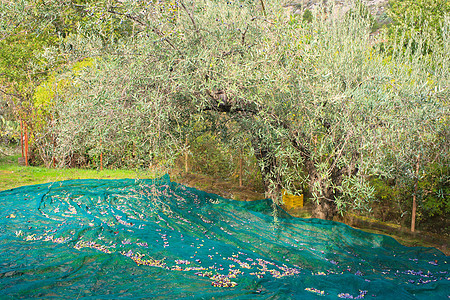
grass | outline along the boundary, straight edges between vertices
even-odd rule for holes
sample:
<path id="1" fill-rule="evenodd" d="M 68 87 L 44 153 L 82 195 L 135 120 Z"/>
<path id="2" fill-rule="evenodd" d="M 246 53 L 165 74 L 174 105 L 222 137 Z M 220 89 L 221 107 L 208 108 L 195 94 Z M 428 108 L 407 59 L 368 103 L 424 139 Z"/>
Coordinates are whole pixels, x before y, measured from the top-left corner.
<path id="1" fill-rule="evenodd" d="M 0 157 L 0 191 L 27 185 L 32 185 L 58 181 L 77 179 L 112 179 L 135 178 L 153 178 L 156 176 L 154 172 L 150 171 L 135 170 L 128 170 L 118 169 L 114 170 L 110 169 L 98 170 L 69 168 L 71 169 L 50 169 L 42 167 L 26 166 L 19 166 L 18 161 L 19 155 L 18 155 Z"/>

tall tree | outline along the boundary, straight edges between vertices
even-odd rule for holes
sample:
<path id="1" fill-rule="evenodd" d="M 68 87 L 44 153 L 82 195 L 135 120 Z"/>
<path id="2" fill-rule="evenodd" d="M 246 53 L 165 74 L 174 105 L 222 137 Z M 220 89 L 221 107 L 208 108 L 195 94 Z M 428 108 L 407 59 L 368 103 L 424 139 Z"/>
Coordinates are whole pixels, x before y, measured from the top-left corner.
<path id="1" fill-rule="evenodd" d="M 169 147 L 174 155 L 185 143 L 183 127 L 197 122 L 189 122 L 190 118 L 207 118 L 229 126 L 238 126 L 245 140 L 249 141 L 260 164 L 267 196 L 280 202 L 281 188 L 291 188 L 294 182 L 307 181 L 315 204 L 313 216 L 328 219 L 349 208 L 367 208 L 374 191 L 365 180 L 367 175 L 389 171 L 386 147 L 402 147 L 402 139 L 397 134 L 397 130 L 413 133 L 417 128 L 407 127 L 401 123 L 402 118 L 416 120 L 416 112 L 412 107 L 421 107 L 422 116 L 437 126 L 444 126 L 440 121 L 448 111 L 448 102 L 441 100 L 447 91 L 448 75 L 439 78 L 448 62 L 439 52 L 427 57 L 413 57 L 401 50 L 390 57 L 377 48 L 377 41 L 370 36 L 370 22 L 356 11 L 352 18 L 335 18 L 318 14 L 310 24 L 286 15 L 278 2 L 266 3 L 264 14 L 250 2 L 218 2 L 206 0 L 191 2 L 137 3 L 125 0 L 102 8 L 106 18 L 120 17 L 134 22 L 134 33 L 130 38 L 119 40 L 113 53 L 106 54 L 80 80 L 77 88 L 63 100 L 73 102 L 72 107 L 83 107 L 84 114 L 61 114 L 55 128 L 57 134 L 71 134 L 72 124 L 97 124 L 94 128 L 75 131 L 93 138 L 93 144 L 80 147 L 100 151 L 98 139 L 111 150 L 116 141 L 135 135 L 144 157 L 154 153 L 163 153 L 162 146 Z M 72 40 L 75 49 L 97 49 L 103 45 L 93 38 Z M 141 112 L 139 119 L 125 117 Z M 416 102 L 422 94 L 427 100 Z M 290 172 L 294 167 L 304 172 Z M 78 145 L 73 139 L 70 147 Z M 227 126 L 216 126 L 224 131 Z"/>

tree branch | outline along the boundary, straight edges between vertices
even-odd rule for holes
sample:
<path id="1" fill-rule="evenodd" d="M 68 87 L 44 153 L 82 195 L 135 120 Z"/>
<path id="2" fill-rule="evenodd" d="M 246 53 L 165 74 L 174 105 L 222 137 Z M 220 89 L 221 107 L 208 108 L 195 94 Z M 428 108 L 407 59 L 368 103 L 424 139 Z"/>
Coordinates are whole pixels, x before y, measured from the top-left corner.
<path id="1" fill-rule="evenodd" d="M 335 157 L 333 161 L 333 163 L 329 169 L 332 171 L 334 168 L 338 160 L 341 156 L 344 149 L 349 139 L 353 134 L 353 131 L 351 130 L 349 130 L 346 135 L 345 139 L 341 148 Z M 330 155 L 327 159 L 327 163 L 328 162 L 331 156 Z"/>
<path id="2" fill-rule="evenodd" d="M 127 13 L 121 13 L 116 11 L 111 8 L 110 8 L 106 11 L 109 13 L 121 16 L 123 16 L 145 27 L 150 27 L 149 25 L 143 22 L 134 16 L 131 15 Z M 156 34 L 162 38 L 167 44 L 175 50 L 181 55 L 182 55 L 181 51 L 176 47 L 174 45 L 169 38 L 165 37 L 163 33 L 157 28 L 151 26 L 151 30 Z"/>
<path id="3" fill-rule="evenodd" d="M 299 135 L 298 137 L 299 132 L 297 130 L 294 134 L 294 135 L 298 135 L 290 138 L 292 146 L 298 150 L 303 158 L 306 160 L 310 160 L 311 158 L 311 154 L 310 150 L 306 148 L 303 144 L 302 144 L 298 142 Z M 305 138 L 307 137 L 303 136 L 304 139 L 307 139 Z"/>
<path id="4" fill-rule="evenodd" d="M 17 98 L 22 101 L 25 101 L 25 99 L 22 95 L 18 94 L 12 93 L 7 92 L 2 89 L 0 89 L 0 92 L 8 96 L 11 96 Z"/>
<path id="5" fill-rule="evenodd" d="M 244 53 L 243 50 L 239 49 L 233 49 L 226 52 L 223 52 L 221 57 L 224 58 L 235 53 L 239 53 L 242 54 Z"/>
<path id="6" fill-rule="evenodd" d="M 250 113 L 251 115 L 255 115 L 259 112 L 256 109 L 252 108 L 250 104 L 244 100 L 243 103 L 245 105 L 240 105 L 235 101 L 229 99 L 225 91 L 221 90 L 214 92 L 207 90 L 207 93 L 211 100 L 208 106 L 202 108 L 202 111 L 212 111 L 228 113 L 232 114 L 241 112 L 244 113 Z"/>
<path id="7" fill-rule="evenodd" d="M 244 45 L 245 45 L 245 36 L 248 30 L 248 24 L 247 26 L 243 33 L 242 32 L 241 44 Z"/>
<path id="8" fill-rule="evenodd" d="M 195 30 L 200 37 L 201 39 L 201 35 L 199 30 L 193 17 L 191 13 L 186 7 L 182 1 L 179 2 L 184 10 L 185 10 L 189 17 L 193 25 Z"/>
<path id="9" fill-rule="evenodd" d="M 265 8 L 264 2 L 265 1 L 261 0 L 260 1 L 262 8 L 264 16 L 267 17 L 266 11 Z"/>

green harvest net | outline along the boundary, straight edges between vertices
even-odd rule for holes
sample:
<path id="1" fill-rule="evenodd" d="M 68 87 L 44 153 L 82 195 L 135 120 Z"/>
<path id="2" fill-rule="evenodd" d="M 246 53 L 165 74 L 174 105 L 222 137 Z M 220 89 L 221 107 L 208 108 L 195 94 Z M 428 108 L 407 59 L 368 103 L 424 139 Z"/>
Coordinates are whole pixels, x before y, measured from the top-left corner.
<path id="1" fill-rule="evenodd" d="M 354 299 L 370 298 L 383 299 L 447 299 L 450 293 L 448 257 L 433 248 L 406 248 L 387 236 L 364 233 L 342 224 L 329 221 L 293 218 L 281 210 L 275 222 L 271 201 L 240 202 L 226 199 L 172 182 L 166 176 L 155 180 L 75 180 L 26 187 L 0 192 L 0 298 L 91 299 L 143 298 L 150 299 L 287 299 L 347 298 Z"/>

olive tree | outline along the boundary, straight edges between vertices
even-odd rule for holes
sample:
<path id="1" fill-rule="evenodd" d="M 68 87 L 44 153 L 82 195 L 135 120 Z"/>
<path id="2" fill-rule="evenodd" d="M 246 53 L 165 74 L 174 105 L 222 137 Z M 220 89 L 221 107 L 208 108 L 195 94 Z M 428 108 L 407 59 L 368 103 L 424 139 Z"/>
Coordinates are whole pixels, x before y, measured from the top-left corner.
<path id="1" fill-rule="evenodd" d="M 73 138 L 69 144 L 60 143 L 62 150 L 77 144 L 73 139 L 88 134 L 81 139 L 96 151 L 110 150 L 117 144 L 136 136 L 136 147 L 145 151 L 138 155 L 147 156 L 152 152 L 176 154 L 184 142 L 183 134 L 190 125 L 202 120 L 214 120 L 220 130 L 233 126 L 249 144 L 260 165 L 267 196 L 279 203 L 282 188 L 291 189 L 296 182 L 307 182 L 315 205 L 313 217 L 328 219 L 350 208 L 366 209 L 373 195 L 373 190 L 366 180 L 366 176 L 389 172 L 390 166 L 388 147 L 402 148 L 402 137 L 397 134 L 398 130 L 412 133 L 418 129 L 401 123 L 402 118 L 415 120 L 417 116 L 414 107 L 423 105 L 416 100 L 423 94 L 428 104 L 421 117 L 438 126 L 447 111 L 448 99 L 441 100 L 448 87 L 448 76 L 439 77 L 446 65 L 444 57 L 413 57 L 401 50 L 390 56 L 381 50 L 377 38 L 370 36 L 370 22 L 356 12 L 350 18 L 341 18 L 338 11 L 331 9 L 316 14 L 311 23 L 305 23 L 286 12 L 279 1 L 265 2 L 264 10 L 248 1 L 224 2 L 206 0 L 191 2 L 186 1 L 150 3 L 123 1 L 95 8 L 108 16 L 132 21 L 134 25 L 131 37 L 117 42 L 115 50 L 100 56 L 98 69 L 93 68 L 80 77 L 78 87 L 61 102 L 69 106 L 72 113 L 58 113 L 56 132 Z M 74 38 L 71 43 L 79 56 L 102 50 L 89 40 Z"/>

